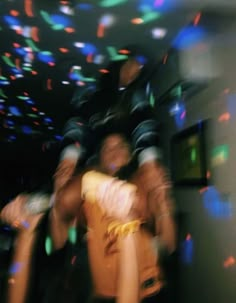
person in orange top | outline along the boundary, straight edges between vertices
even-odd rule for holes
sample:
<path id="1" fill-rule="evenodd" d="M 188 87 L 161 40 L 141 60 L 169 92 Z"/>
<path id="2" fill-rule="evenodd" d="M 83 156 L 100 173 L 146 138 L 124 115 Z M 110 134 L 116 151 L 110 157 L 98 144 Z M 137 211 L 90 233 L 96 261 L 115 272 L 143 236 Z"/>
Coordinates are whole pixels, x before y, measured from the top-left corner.
<path id="1" fill-rule="evenodd" d="M 126 181 L 137 186 L 137 195 L 132 201 L 130 216 L 137 219 L 141 222 L 140 227 L 136 232 L 136 246 L 138 262 L 138 279 L 139 283 L 138 296 L 141 302 L 153 302 L 158 299 L 158 294 L 165 284 L 164 277 L 158 260 L 157 243 L 164 245 L 169 253 L 174 252 L 176 245 L 176 228 L 173 216 L 173 203 L 170 196 L 170 183 L 164 167 L 152 158 L 151 154 L 139 154 L 141 166 L 132 165 L 131 157 L 132 153 L 130 145 L 123 135 L 114 133 L 107 136 L 102 143 L 99 152 L 99 159 L 97 167 L 93 167 L 95 170 L 117 178 L 126 176 Z M 81 194 L 81 181 L 83 174 L 74 178 L 58 192 L 51 215 L 51 229 L 55 247 L 59 248 L 63 246 L 67 238 L 68 229 L 75 224 L 77 220 L 81 222 L 81 214 L 85 219 L 88 230 L 88 251 L 94 287 L 94 302 L 115 302 L 119 295 L 119 287 L 123 277 L 120 272 L 120 237 L 109 232 L 109 227 L 113 224 L 114 218 L 105 215 L 100 206 L 109 201 L 113 200 L 113 210 L 117 211 L 124 207 L 122 199 L 122 183 L 116 179 L 106 185 L 101 194 L 101 188 L 97 193 L 97 203 L 89 203 Z M 127 284 L 126 292 L 130 289 Z M 128 264 L 123 265 L 125 268 Z"/>

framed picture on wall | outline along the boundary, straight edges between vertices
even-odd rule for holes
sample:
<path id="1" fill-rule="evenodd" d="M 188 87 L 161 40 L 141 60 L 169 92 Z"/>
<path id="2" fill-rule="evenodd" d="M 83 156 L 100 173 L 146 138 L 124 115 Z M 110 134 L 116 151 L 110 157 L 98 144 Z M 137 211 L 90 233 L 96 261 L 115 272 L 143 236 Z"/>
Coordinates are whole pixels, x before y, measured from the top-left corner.
<path id="1" fill-rule="evenodd" d="M 206 143 L 205 139 L 206 133 L 207 121 L 202 121 L 174 135 L 171 140 L 171 163 L 172 179 L 175 185 L 195 185 L 202 186 L 207 185 L 207 166 Z"/>

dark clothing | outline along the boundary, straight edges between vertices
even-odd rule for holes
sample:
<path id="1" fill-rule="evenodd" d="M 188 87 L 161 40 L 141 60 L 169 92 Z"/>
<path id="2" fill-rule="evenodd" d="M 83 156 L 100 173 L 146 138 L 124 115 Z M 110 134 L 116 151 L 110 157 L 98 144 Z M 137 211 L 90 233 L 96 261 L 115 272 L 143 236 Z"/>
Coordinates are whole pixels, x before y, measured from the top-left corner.
<path id="1" fill-rule="evenodd" d="M 90 298 L 92 289 L 88 260 L 87 245 L 84 239 L 85 230 L 79 229 L 77 235 L 77 241 L 75 245 L 68 242 L 66 244 L 62 249 L 55 251 L 48 255 L 47 254 L 45 248 L 45 241 L 47 236 L 48 226 L 48 212 L 43 218 L 38 227 L 36 244 L 34 250 L 31 269 L 32 269 L 29 288 L 29 293 L 27 297 L 27 303 L 87 303 Z"/>
<path id="2" fill-rule="evenodd" d="M 125 88 L 119 88 L 119 75 L 121 67 L 124 62 L 114 62 L 108 67 L 109 73 L 104 75 L 98 86 L 98 90 L 87 93 L 81 93 L 81 89 L 78 88 L 74 95 L 72 102 L 73 108 L 73 118 L 67 122 L 63 133 L 64 137 L 62 144 L 62 148 L 67 145 L 78 141 L 85 149 L 94 151 L 94 147 L 98 144 L 100 139 L 111 132 L 122 132 L 127 134 L 130 138 L 133 144 L 133 149 L 137 151 L 150 146 L 159 145 L 158 130 L 159 127 L 156 121 L 156 117 L 155 112 L 151 104 L 152 94 L 149 82 L 149 73 L 144 66 L 138 78 Z"/>

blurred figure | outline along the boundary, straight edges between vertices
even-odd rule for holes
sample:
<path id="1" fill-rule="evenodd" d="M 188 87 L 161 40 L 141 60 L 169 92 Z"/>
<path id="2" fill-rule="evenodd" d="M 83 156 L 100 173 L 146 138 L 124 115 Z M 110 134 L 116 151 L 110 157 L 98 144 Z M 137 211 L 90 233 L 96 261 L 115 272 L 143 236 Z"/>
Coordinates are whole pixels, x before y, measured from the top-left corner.
<path id="1" fill-rule="evenodd" d="M 132 300 L 136 300 L 135 293 L 139 300 L 149 296 L 142 302 L 151 302 L 156 300 L 161 289 L 165 284 L 158 261 L 157 249 L 152 248 L 154 236 L 158 235 L 160 240 L 165 244 L 170 254 L 175 248 L 175 225 L 173 219 L 173 211 L 168 192 L 170 185 L 166 177 L 165 171 L 161 165 L 156 163 L 150 155 L 140 154 L 141 167 L 132 164 L 130 144 L 120 134 L 114 134 L 107 137 L 101 145 L 99 155 L 99 164 L 96 169 L 109 175 L 126 176 L 127 180 L 137 185 L 138 189 L 137 198 L 131 197 L 123 192 L 122 183 L 114 180 L 98 197 L 101 206 L 106 209 L 108 215 L 104 216 L 97 204 L 93 204 L 88 201 L 82 203 L 80 194 L 81 178 L 83 174 L 73 178 L 67 185 L 59 191 L 53 208 L 50 217 L 52 236 L 56 251 L 63 249 L 68 238 L 68 230 L 82 224 L 84 218 L 84 223 L 88 225 L 88 236 L 89 258 L 95 290 L 95 302 L 101 302 L 109 300 L 113 303 L 119 292 L 119 298 L 124 298 L 123 302 L 127 302 L 127 296 L 131 296 Z M 134 239 L 128 239 L 128 243 L 122 247 L 122 240 L 107 229 L 113 224 L 115 215 L 123 208 L 122 201 L 131 202 L 135 204 L 126 215 L 126 220 L 123 213 L 121 226 L 128 220 L 142 222 L 141 227 L 133 225 L 135 229 L 136 244 L 134 249 Z M 10 214 L 20 218 L 22 210 L 17 214 L 15 206 L 3 211 L 2 217 L 9 221 Z M 133 255 L 137 252 L 138 274 L 135 268 L 135 259 L 130 252 L 130 246 L 133 250 Z M 23 281 L 25 289 L 29 280 L 29 272 L 26 271 Z M 127 288 L 128 281 L 124 278 L 132 275 L 133 287 Z M 32 251 L 32 243 L 30 251 L 30 238 L 26 236 L 22 242 L 22 248 L 27 237 L 28 252 Z M 120 265 L 120 279 L 117 278 L 119 260 L 127 260 Z M 19 294 L 14 287 L 15 294 L 19 299 Z M 78 280 L 74 275 L 74 286 Z M 138 279 L 138 288 L 135 283 L 135 279 Z M 148 161 L 144 165 L 146 155 Z M 137 287 L 138 291 L 132 291 Z M 17 302 L 13 300 L 8 302 Z"/>
<path id="2" fill-rule="evenodd" d="M 99 164 L 96 170 L 111 176 L 126 176 L 127 181 L 138 186 L 137 195 L 131 211 L 131 217 L 138 219 L 142 223 L 136 233 L 137 245 L 139 284 L 139 299 L 143 302 L 153 302 L 159 300 L 159 293 L 165 284 L 164 277 L 158 262 L 157 245 L 159 241 L 170 254 L 175 250 L 176 241 L 175 237 L 176 231 L 173 215 L 173 205 L 169 195 L 170 185 L 164 168 L 146 153 L 138 155 L 142 164 L 139 168 L 131 162 L 131 147 L 127 140 L 120 134 L 111 134 L 105 138 L 101 146 L 99 154 Z M 120 244 L 120 237 L 109 232 L 111 226 L 116 225 L 113 218 L 105 215 L 97 204 L 91 203 L 81 196 L 81 175 L 74 178 L 63 188 L 59 192 L 52 213 L 52 232 L 55 246 L 59 248 L 63 246 L 67 238 L 67 232 L 70 226 L 74 226 L 76 221 L 80 222 L 81 215 L 85 217 L 88 228 L 88 241 L 89 257 L 95 291 L 94 302 L 115 302 L 119 295 L 119 286 L 121 281 L 119 276 Z M 97 198 L 99 205 L 104 205 L 104 201 L 114 201 L 112 210 L 118 211 L 125 207 L 127 201 L 124 195 L 122 200 L 122 184 L 114 179 L 102 189 L 98 190 Z M 103 202 L 99 203 L 100 198 Z"/>

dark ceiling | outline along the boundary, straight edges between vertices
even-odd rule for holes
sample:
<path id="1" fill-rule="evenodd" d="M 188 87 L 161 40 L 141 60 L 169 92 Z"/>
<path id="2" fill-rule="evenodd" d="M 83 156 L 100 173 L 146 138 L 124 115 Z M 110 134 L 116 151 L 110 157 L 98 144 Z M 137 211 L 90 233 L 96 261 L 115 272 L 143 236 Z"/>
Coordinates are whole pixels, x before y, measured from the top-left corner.
<path id="1" fill-rule="evenodd" d="M 118 60 L 126 54 L 126 45 L 137 45 L 149 53 L 154 65 L 160 61 L 170 47 L 178 32 L 187 24 L 197 18 L 199 10 L 207 6 L 216 6 L 221 10 L 231 7 L 232 1 L 192 0 L 93 0 L 87 1 L 73 0 L 69 1 L 57 0 L 0 0 L 0 138 L 1 142 L 15 142 L 24 136 L 41 138 L 43 140 L 60 140 L 61 129 L 63 124 L 69 116 L 71 98 L 75 89 L 83 89 L 87 86 L 96 82 L 96 80 L 105 70 L 107 63 L 112 60 Z"/>
<path id="2" fill-rule="evenodd" d="M 138 45 L 145 48 L 152 56 L 154 65 L 162 58 L 180 28 L 189 22 L 197 9 L 178 6 L 174 0 L 96 0 L 92 1 L 26 0 L 1 0 L 0 5 L 0 72 L 0 113 L 1 141 L 15 141 L 24 136 L 36 136 L 46 139 L 60 139 L 60 133 L 62 125 L 69 116 L 70 102 L 73 93 L 76 88 L 84 89 L 87 85 L 95 82 L 110 60 L 118 60 L 124 56 L 127 45 Z"/>

